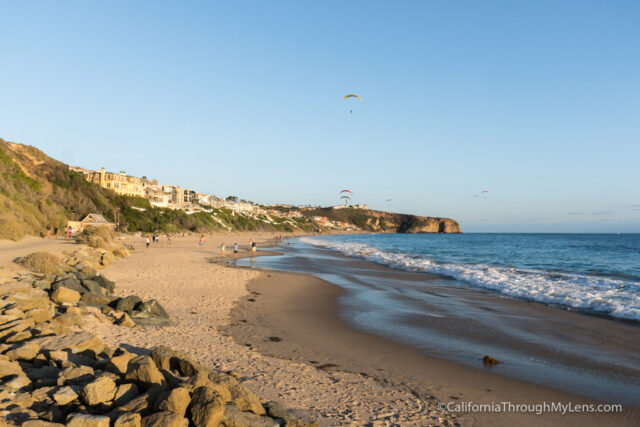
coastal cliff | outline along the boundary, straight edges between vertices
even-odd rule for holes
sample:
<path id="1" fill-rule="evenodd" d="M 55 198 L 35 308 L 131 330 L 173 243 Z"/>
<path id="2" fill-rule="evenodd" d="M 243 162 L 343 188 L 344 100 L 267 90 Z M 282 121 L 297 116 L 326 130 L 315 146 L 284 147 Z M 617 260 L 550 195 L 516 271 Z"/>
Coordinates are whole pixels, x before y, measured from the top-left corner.
<path id="1" fill-rule="evenodd" d="M 303 211 L 304 215 L 309 218 L 325 218 L 329 221 L 350 224 L 364 231 L 396 233 L 461 233 L 460 225 L 454 220 L 449 218 L 428 217 L 356 208 L 347 207 L 339 209 L 331 208 L 320 208 Z"/>

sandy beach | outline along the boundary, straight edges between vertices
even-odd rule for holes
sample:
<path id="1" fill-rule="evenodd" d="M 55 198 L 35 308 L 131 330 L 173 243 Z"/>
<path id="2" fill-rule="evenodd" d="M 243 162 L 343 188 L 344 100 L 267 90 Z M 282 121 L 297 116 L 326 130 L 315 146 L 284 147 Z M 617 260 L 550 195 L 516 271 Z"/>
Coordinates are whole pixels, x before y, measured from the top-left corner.
<path id="1" fill-rule="evenodd" d="M 170 246 L 164 239 L 145 250 L 143 238 L 129 236 L 126 241 L 137 249 L 133 255 L 105 269 L 102 274 L 117 282 L 116 294 L 122 296 L 134 293 L 145 299 L 154 297 L 165 307 L 174 322 L 172 326 L 127 329 L 96 321 L 88 327 L 108 344 L 143 353 L 157 345 L 168 345 L 186 351 L 195 359 L 212 368 L 235 371 L 242 376 L 244 384 L 264 400 L 275 400 L 292 409 L 303 419 L 325 425 L 456 425 L 539 425 L 541 421 L 555 425 L 637 425 L 638 410 L 626 410 L 621 414 L 547 414 L 541 415 L 515 413 L 455 414 L 438 407 L 438 403 L 471 401 L 477 403 L 509 401 L 517 403 L 567 402 L 598 404 L 592 400 L 438 359 L 424 357 L 418 350 L 352 329 L 337 317 L 337 302 L 341 289 L 310 276 L 234 267 L 222 263 L 219 246 L 223 241 L 227 247 L 226 260 L 234 258 L 229 250 L 236 241 L 240 246 L 240 256 L 248 255 L 249 238 L 256 239 L 259 248 L 274 241 L 272 234 L 236 233 L 206 237 L 204 248 L 197 247 L 198 235 L 175 238 Z"/>
<path id="2" fill-rule="evenodd" d="M 255 349 L 240 343 L 223 331 L 229 324 L 229 317 L 237 301 L 262 298 L 246 288 L 248 283 L 256 280 L 276 278 L 276 274 L 229 267 L 211 261 L 220 260 L 220 244 L 224 241 L 228 249 L 237 241 L 243 254 L 247 255 L 249 238 L 255 239 L 260 247 L 274 238 L 271 234 L 238 234 L 207 236 L 204 249 L 198 248 L 198 237 L 174 238 L 170 246 L 163 240 L 145 250 L 143 239 L 129 237 L 127 242 L 137 248 L 134 255 L 105 269 L 102 274 L 117 282 L 116 295 L 136 294 L 144 299 L 155 298 L 165 307 L 174 322 L 174 326 L 127 329 L 96 321 L 87 327 L 110 346 L 122 346 L 136 352 L 143 352 L 157 345 L 168 345 L 187 352 L 196 360 L 213 368 L 235 371 L 243 377 L 243 383 L 264 400 L 275 400 L 294 410 L 297 415 L 308 421 L 317 420 L 320 425 L 364 425 L 368 423 L 413 425 L 456 424 L 456 417 L 437 409 L 436 403 L 414 396 L 412 391 L 400 385 L 390 385 L 373 378 L 350 372 L 318 369 L 313 364 L 264 355 Z M 232 258 L 227 249 L 227 259 Z"/>

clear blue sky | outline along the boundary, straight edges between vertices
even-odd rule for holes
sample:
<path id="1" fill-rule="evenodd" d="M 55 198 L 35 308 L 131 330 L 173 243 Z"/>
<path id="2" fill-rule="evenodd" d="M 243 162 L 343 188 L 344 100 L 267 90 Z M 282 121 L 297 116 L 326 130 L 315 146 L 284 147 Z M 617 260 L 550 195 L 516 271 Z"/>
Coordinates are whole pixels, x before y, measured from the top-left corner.
<path id="1" fill-rule="evenodd" d="M 0 138 L 37 146 L 60 161 L 89 168 L 103 167 L 223 196 L 236 195 L 253 201 L 328 205 L 337 203 L 340 189 L 352 189 L 355 203 L 368 203 L 371 207 L 424 215 L 445 216 L 459 220 L 464 231 L 640 231 L 640 2 L 636 1 L 255 1 L 200 2 L 122 1 L 0 1 Z M 364 101 L 348 104 L 341 99 L 347 93 L 359 93 Z M 488 198 L 477 197 L 483 189 L 491 192 Z"/>

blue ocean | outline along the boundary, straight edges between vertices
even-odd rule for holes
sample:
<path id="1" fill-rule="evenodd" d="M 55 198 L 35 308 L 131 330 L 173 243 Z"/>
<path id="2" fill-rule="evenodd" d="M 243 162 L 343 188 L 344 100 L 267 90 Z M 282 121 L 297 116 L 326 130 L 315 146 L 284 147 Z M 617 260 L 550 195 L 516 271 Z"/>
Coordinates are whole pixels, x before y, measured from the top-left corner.
<path id="1" fill-rule="evenodd" d="M 640 234 L 514 234 L 472 233 L 468 234 L 415 234 L 332 235 L 300 238 L 301 242 L 330 249 L 343 254 L 407 271 L 432 273 L 451 277 L 465 286 L 481 288 L 514 298 L 553 304 L 562 307 L 623 319 L 640 321 Z"/>

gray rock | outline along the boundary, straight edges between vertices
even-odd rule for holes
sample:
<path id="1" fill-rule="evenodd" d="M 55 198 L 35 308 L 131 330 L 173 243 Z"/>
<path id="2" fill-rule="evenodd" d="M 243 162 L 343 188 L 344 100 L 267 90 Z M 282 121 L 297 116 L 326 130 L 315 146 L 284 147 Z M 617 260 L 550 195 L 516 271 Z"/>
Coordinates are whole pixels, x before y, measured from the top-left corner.
<path id="1" fill-rule="evenodd" d="M 57 367 L 53 366 L 42 366 L 44 367 L 27 369 L 25 374 L 33 381 L 40 380 L 48 378 L 52 378 L 54 379 L 58 377 L 60 371 Z"/>
<path id="2" fill-rule="evenodd" d="M 81 294 L 85 293 L 86 289 L 82 286 L 79 280 L 74 277 L 70 277 L 54 282 L 51 287 L 54 291 L 60 287 L 64 287 L 75 291 Z"/>
<path id="3" fill-rule="evenodd" d="M 292 417 L 284 406 L 278 403 L 273 401 L 269 401 L 264 405 L 266 409 L 269 416 L 273 418 L 281 418 L 283 419 Z"/>
<path id="4" fill-rule="evenodd" d="M 154 299 L 141 303 L 137 308 L 139 318 L 140 317 L 150 317 L 168 319 L 169 317 L 163 307 Z"/>
<path id="5" fill-rule="evenodd" d="M 81 296 L 80 301 L 83 303 L 101 308 L 107 306 L 113 302 L 116 298 L 110 296 L 106 296 L 98 294 L 91 292 L 87 292 Z M 77 305 L 83 305 L 82 303 Z"/>
<path id="6" fill-rule="evenodd" d="M 33 283 L 33 287 L 41 289 L 46 291 L 50 290 L 52 285 L 52 281 L 47 279 L 40 279 L 42 280 L 37 280 Z"/>
<path id="7" fill-rule="evenodd" d="M 98 295 L 103 295 L 104 293 L 103 289 L 99 284 L 98 282 L 92 280 L 84 279 L 86 280 L 82 280 L 82 286 L 88 290 L 88 291 Z"/>
<path id="8" fill-rule="evenodd" d="M 137 296 L 132 295 L 121 299 L 117 300 L 115 308 L 119 311 L 132 312 L 137 305 L 143 301 Z"/>
<path id="9" fill-rule="evenodd" d="M 260 416 L 250 412 L 244 412 L 234 404 L 232 403 L 225 406 L 223 426 L 227 427 L 278 427 L 281 425 L 270 417 Z"/>
<path id="10" fill-rule="evenodd" d="M 90 279 L 96 282 L 100 285 L 100 286 L 106 290 L 108 294 L 112 294 L 114 292 L 115 288 L 115 282 L 112 281 L 100 275 L 95 276 Z"/>

